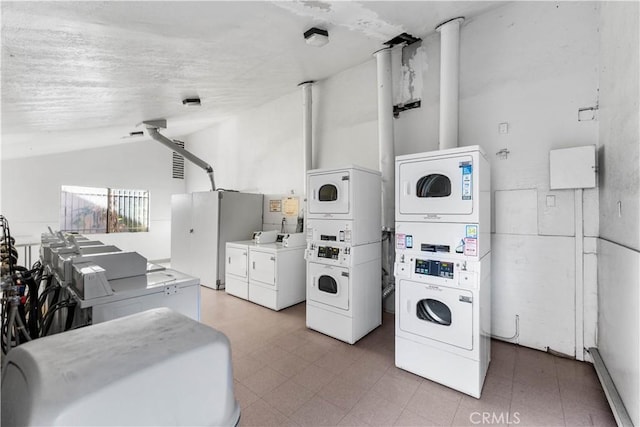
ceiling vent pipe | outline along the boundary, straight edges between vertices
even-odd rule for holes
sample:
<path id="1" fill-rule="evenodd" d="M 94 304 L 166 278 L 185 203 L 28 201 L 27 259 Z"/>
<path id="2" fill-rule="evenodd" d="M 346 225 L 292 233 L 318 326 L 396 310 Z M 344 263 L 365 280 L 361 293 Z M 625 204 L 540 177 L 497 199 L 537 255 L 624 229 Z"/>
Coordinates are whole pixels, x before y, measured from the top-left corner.
<path id="1" fill-rule="evenodd" d="M 439 135 L 439 149 L 441 150 L 458 147 L 458 141 L 459 95 L 459 49 L 460 27 L 465 18 L 459 17 L 445 22 L 436 27 L 436 31 L 440 33 L 441 37 L 440 89 L 440 112 Z"/>
<path id="2" fill-rule="evenodd" d="M 306 177 L 307 171 L 313 169 L 312 144 L 312 91 L 313 81 L 308 81 L 298 84 L 302 88 L 303 110 L 303 171 L 303 194 L 306 190 Z"/>
<path id="3" fill-rule="evenodd" d="M 185 149 L 176 144 L 171 140 L 158 132 L 158 128 L 166 128 L 166 119 L 158 119 L 160 120 L 143 121 L 141 124 L 145 126 L 150 137 L 164 145 L 173 151 L 179 154 L 204 170 L 208 174 L 211 184 L 211 191 L 216 191 L 213 168 L 206 162 Z"/>
<path id="4" fill-rule="evenodd" d="M 374 53 L 377 65 L 378 116 L 378 132 L 379 166 L 382 176 L 382 231 L 389 231 L 394 228 L 395 214 L 394 204 L 395 200 L 395 162 L 394 139 L 393 110 L 392 59 L 392 48 L 385 48 Z"/>

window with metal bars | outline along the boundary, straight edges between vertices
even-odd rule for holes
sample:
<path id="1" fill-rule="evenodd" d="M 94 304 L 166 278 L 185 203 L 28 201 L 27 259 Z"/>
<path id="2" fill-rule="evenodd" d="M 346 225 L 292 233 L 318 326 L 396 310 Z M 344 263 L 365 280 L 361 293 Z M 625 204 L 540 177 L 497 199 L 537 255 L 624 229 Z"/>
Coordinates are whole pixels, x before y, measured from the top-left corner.
<path id="1" fill-rule="evenodd" d="M 149 231 L 149 192 L 144 190 L 135 190 L 70 186 L 62 186 L 60 208 L 60 230 L 86 234 L 95 233 L 144 232 Z"/>

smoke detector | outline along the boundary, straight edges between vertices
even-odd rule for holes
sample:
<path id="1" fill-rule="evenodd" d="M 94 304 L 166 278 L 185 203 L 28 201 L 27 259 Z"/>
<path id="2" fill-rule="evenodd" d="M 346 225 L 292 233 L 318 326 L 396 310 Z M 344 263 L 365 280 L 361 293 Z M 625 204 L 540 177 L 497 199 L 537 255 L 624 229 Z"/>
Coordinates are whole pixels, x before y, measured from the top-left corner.
<path id="1" fill-rule="evenodd" d="M 304 32 L 304 37 L 307 44 L 313 46 L 320 47 L 326 45 L 329 41 L 328 35 L 328 31 L 323 29 L 316 28 L 315 26 Z"/>
<path id="2" fill-rule="evenodd" d="M 186 98 L 182 100 L 183 105 L 188 106 L 199 106 L 201 105 L 201 101 L 200 98 L 196 97 L 192 98 Z"/>

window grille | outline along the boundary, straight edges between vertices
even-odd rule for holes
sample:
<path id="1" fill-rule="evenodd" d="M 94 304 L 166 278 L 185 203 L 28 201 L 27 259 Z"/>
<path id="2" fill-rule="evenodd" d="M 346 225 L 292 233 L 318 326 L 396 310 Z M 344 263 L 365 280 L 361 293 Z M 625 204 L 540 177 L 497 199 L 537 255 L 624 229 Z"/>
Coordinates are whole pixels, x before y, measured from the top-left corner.
<path id="1" fill-rule="evenodd" d="M 144 232 L 149 231 L 149 191 L 136 190 L 101 188 L 95 188 L 72 186 L 62 186 L 60 210 L 60 230 L 85 234 L 93 233 Z"/>

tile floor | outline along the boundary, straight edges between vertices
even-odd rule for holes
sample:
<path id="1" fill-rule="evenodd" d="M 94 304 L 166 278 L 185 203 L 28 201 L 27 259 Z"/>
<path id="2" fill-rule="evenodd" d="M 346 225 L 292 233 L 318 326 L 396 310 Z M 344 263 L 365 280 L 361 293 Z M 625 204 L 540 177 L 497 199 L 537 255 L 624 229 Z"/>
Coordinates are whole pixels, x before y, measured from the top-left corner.
<path id="1" fill-rule="evenodd" d="M 353 346 L 305 328 L 305 303 L 276 312 L 218 291 L 202 288 L 202 322 L 224 332 L 231 340 L 236 398 L 241 406 L 241 426 L 368 426 L 463 426 L 486 425 L 553 426 L 614 426 L 615 422 L 592 365 L 553 356 L 546 353 L 493 340 L 492 359 L 480 401 L 471 397 L 394 367 L 394 316 L 385 312 L 382 325 Z"/>

